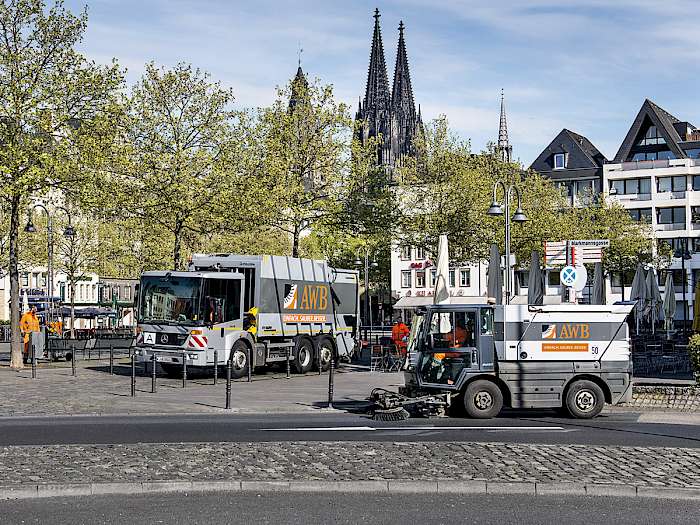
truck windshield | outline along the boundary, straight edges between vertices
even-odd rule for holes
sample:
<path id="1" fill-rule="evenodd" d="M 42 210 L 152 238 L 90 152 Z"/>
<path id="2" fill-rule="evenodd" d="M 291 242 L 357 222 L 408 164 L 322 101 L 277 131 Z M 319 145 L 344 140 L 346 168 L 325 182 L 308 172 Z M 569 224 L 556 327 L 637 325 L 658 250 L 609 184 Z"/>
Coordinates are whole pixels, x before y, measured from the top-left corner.
<path id="1" fill-rule="evenodd" d="M 202 277 L 153 276 L 141 278 L 138 323 L 188 324 L 202 324 L 200 300 L 202 284 Z"/>

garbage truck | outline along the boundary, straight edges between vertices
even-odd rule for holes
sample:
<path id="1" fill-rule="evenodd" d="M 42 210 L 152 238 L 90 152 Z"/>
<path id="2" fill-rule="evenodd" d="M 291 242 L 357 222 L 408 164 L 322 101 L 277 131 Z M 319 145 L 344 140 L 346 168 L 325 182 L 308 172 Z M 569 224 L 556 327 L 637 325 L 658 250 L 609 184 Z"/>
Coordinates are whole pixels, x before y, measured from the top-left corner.
<path id="1" fill-rule="evenodd" d="M 325 261 L 270 255 L 249 256 L 232 254 L 192 255 L 188 271 L 150 271 L 142 274 L 139 286 L 136 346 L 138 359 L 143 362 L 157 361 L 166 374 L 176 376 L 186 367 L 199 368 L 224 366 L 231 360 L 233 378 L 239 378 L 248 374 L 248 367 L 257 367 L 289 360 L 295 372 L 305 373 L 314 368 L 328 369 L 332 356 L 339 358 L 349 356 L 355 351 L 358 329 L 359 296 L 357 271 L 332 268 Z"/>
<path id="2" fill-rule="evenodd" d="M 443 414 L 450 406 L 450 412 L 464 412 L 472 418 L 493 418 L 506 406 L 513 408 L 561 408 L 576 418 L 591 418 L 598 415 L 606 403 L 615 404 L 632 400 L 632 370 L 631 349 L 627 319 L 634 305 L 593 305 L 565 304 L 540 306 L 483 304 L 479 305 L 431 305 L 418 310 L 413 319 L 408 345 L 408 357 L 404 366 L 404 385 L 397 393 L 382 389 L 375 389 L 370 396 L 376 405 L 375 419 L 405 419 L 412 412 L 419 415 Z"/>

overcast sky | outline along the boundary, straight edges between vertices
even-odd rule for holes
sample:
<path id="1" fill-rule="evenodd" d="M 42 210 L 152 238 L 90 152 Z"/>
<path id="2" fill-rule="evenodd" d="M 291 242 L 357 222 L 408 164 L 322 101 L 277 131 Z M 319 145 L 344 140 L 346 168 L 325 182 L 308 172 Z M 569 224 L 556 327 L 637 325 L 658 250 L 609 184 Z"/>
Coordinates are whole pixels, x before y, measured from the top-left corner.
<path id="1" fill-rule="evenodd" d="M 275 86 L 285 83 L 295 74 L 299 44 L 303 48 L 302 67 L 309 75 L 334 85 L 338 97 L 356 108 L 359 96 L 364 94 L 375 7 L 379 7 L 389 78 L 393 75 L 399 21 L 403 19 L 415 98 L 426 121 L 446 113 L 454 130 L 471 141 L 476 152 L 498 136 L 500 89 L 505 90 L 509 132 L 515 155 L 527 166 L 564 126 L 588 137 L 609 159 L 613 157 L 645 97 L 651 99 L 678 118 L 700 124 L 700 89 L 700 51 L 696 0 L 389 0 L 368 2 L 364 0 L 88 0 L 89 26 L 81 49 L 91 58 L 105 63 L 116 57 L 134 82 L 149 60 L 168 67 L 180 61 L 191 62 L 233 88 L 240 107 L 264 105 L 274 100 Z M 75 11 L 85 5 L 86 0 L 66 0 L 66 5 Z"/>

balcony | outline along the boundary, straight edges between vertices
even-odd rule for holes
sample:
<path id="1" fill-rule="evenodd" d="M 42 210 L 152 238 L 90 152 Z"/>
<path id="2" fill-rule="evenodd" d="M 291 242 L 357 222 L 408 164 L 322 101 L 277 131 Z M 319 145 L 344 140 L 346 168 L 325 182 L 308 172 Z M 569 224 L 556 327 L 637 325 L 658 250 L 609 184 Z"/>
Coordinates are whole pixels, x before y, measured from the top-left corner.
<path id="1" fill-rule="evenodd" d="M 651 193 L 643 193 L 623 194 L 617 193 L 615 194 L 611 194 L 611 196 L 622 202 L 637 201 L 651 201 Z"/>
<path id="2" fill-rule="evenodd" d="M 657 224 L 655 231 L 671 231 L 686 230 L 686 225 L 684 221 L 683 223 Z"/>

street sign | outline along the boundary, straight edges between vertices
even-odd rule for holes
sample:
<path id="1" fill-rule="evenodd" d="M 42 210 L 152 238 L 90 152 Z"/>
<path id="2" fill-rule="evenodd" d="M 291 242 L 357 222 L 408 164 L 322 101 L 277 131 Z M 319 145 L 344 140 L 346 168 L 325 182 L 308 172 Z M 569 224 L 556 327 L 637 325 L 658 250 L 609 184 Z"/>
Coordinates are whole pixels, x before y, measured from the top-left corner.
<path id="1" fill-rule="evenodd" d="M 580 266 L 576 267 L 572 266 L 565 266 L 560 272 L 560 281 L 562 285 L 576 290 L 577 291 L 581 291 L 585 288 L 587 281 L 587 272 L 584 266 Z"/>
<path id="2" fill-rule="evenodd" d="M 573 287 L 576 281 L 577 275 L 577 269 L 572 266 L 565 266 L 560 272 L 560 280 L 561 284 L 567 287 Z"/>
<path id="3" fill-rule="evenodd" d="M 569 264 L 576 266 L 583 264 L 593 264 L 602 260 L 602 249 L 610 245 L 609 240 L 598 239 L 600 240 L 589 240 L 549 241 L 545 242 L 545 249 L 544 262 L 545 266 L 562 266 Z"/>

